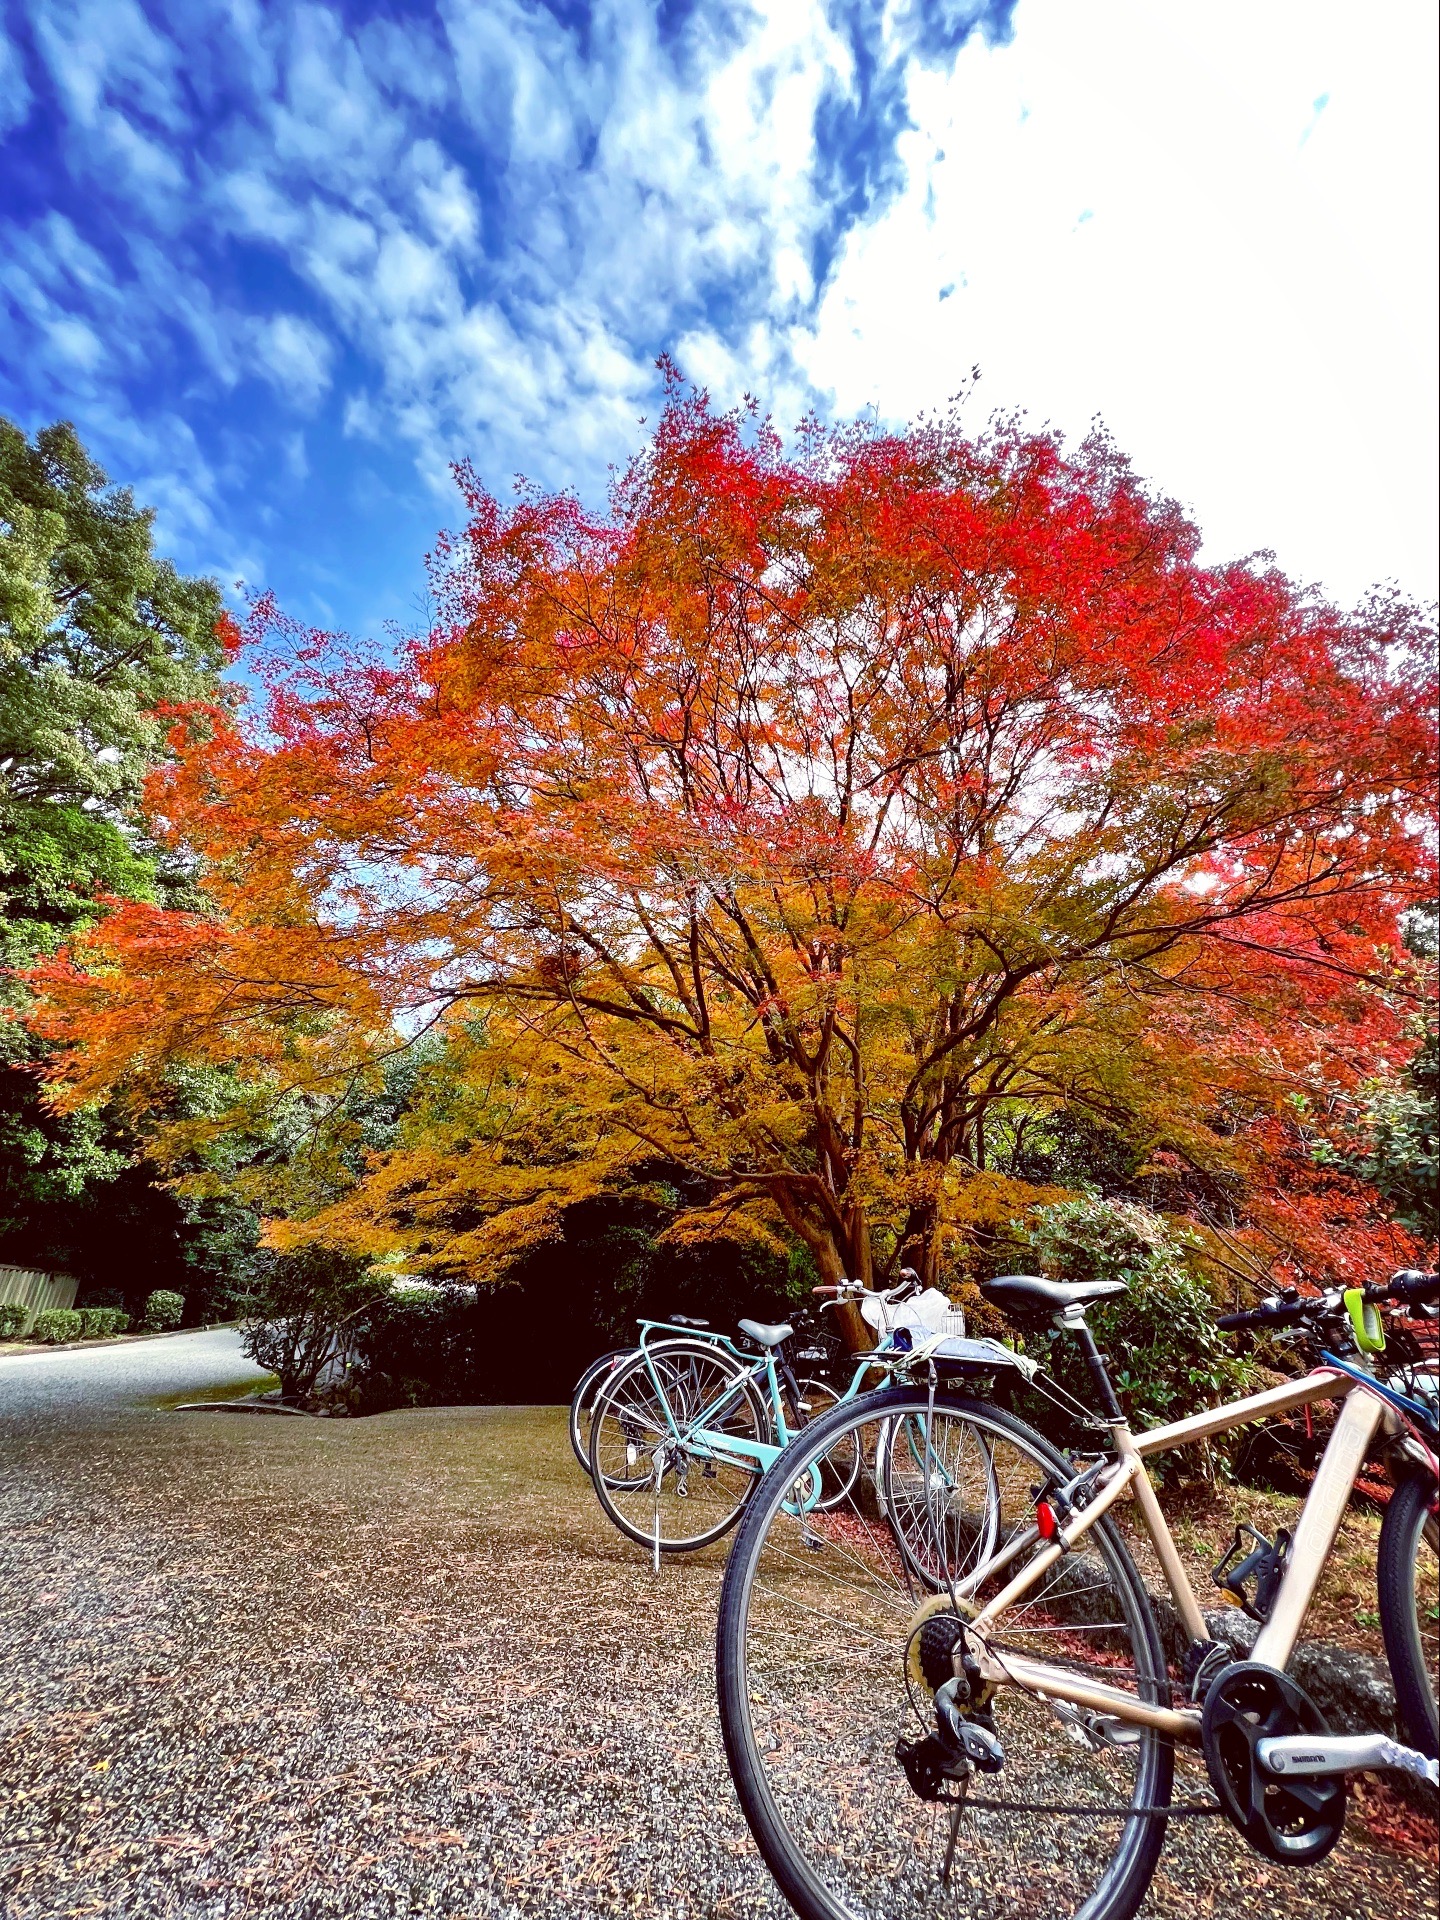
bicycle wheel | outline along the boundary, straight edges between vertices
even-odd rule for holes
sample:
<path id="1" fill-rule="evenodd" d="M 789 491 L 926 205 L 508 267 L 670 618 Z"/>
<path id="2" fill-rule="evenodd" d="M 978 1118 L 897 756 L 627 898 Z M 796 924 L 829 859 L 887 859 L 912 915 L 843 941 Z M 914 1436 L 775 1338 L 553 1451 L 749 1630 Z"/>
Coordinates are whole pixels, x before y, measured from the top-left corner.
<path id="1" fill-rule="evenodd" d="M 840 1504 L 852 1489 L 859 1474 L 860 1462 L 853 1441 L 842 1440 L 828 1453 L 820 1464 L 820 1497 L 818 1503 L 821 1510 L 828 1510 Z M 799 1381 L 804 1425 L 809 1426 L 840 1403 L 841 1396 L 831 1384 L 809 1377 Z"/>
<path id="2" fill-rule="evenodd" d="M 1437 1489 L 1435 1480 L 1419 1473 L 1403 1477 L 1387 1505 L 1380 1535 L 1377 1577 L 1381 1626 L 1401 1720 L 1412 1744 L 1429 1757 L 1440 1757 L 1440 1710 L 1436 1706 L 1440 1685 L 1440 1578 L 1437 1574 Z"/>
<path id="3" fill-rule="evenodd" d="M 942 1744 L 935 1690 L 948 1684 L 973 1617 L 1036 1551 L 1030 1489 L 1067 1464 L 1037 1433 L 995 1407 L 944 1393 L 900 1386 L 840 1407 L 801 1433 L 770 1470 L 743 1517 L 724 1577 L 717 1642 L 718 1687 L 727 1755 L 746 1818 L 773 1875 L 804 1920 L 1062 1920 L 1128 1920 L 1145 1896 L 1164 1837 L 1165 1816 L 1140 1810 L 1169 1806 L 1175 1753 L 1167 1736 L 1049 1701 L 1017 1684 L 981 1685 L 970 1695 L 969 1722 L 994 1730 L 1001 1766 L 961 1779 L 952 1746 L 937 1789 L 954 1800 L 922 1798 L 929 1782 L 920 1761 Z M 1148 1598 L 1118 1532 L 1102 1518 L 977 1642 L 991 1660 L 1048 1660 L 1155 1705 L 1169 1703 L 1163 1655 Z M 875 1472 L 885 1423 L 922 1421 L 922 1443 L 966 1470 L 948 1493 L 957 1513 L 1000 1492 L 997 1565 L 976 1555 L 988 1529 L 974 1514 L 956 1531 L 946 1593 L 931 1593 L 909 1565 L 880 1510 Z M 864 1464 L 852 1495 L 835 1511 L 796 1514 L 796 1495 L 814 1466 L 845 1435 Z M 981 1470 L 973 1435 L 984 1436 L 987 1465 Z"/>
<path id="4" fill-rule="evenodd" d="M 595 1399 L 605 1383 L 621 1363 L 632 1356 L 636 1349 L 631 1348 L 612 1351 L 602 1356 L 585 1369 L 577 1383 L 570 1405 L 569 1418 L 570 1444 L 577 1460 L 585 1471 L 589 1473 L 589 1418 Z"/>
<path id="5" fill-rule="evenodd" d="M 908 1566 L 932 1592 L 945 1588 L 952 1567 L 977 1565 L 993 1552 L 1001 1519 L 1002 1493 L 984 1434 L 959 1420 L 947 1421 L 941 1431 L 928 1433 L 925 1421 L 909 1417 L 893 1420 L 879 1439 L 879 1488 L 886 1514 Z"/>
<path id="6" fill-rule="evenodd" d="M 619 1368 L 597 1401 L 592 1419 L 590 1470 L 603 1509 L 618 1528 L 636 1543 L 665 1553 L 695 1550 L 721 1537 L 734 1525 L 760 1474 L 760 1461 L 729 1454 L 697 1437 L 701 1429 L 752 1445 L 770 1443 L 773 1431 L 767 1407 L 752 1378 L 724 1349 L 700 1340 L 672 1340 L 638 1354 Z"/>

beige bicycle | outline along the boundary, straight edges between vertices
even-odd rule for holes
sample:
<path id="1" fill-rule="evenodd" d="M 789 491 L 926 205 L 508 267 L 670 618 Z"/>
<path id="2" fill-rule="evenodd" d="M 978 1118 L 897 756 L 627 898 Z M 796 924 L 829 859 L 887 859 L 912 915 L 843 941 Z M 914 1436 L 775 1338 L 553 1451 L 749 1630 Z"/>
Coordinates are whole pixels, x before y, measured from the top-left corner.
<path id="1" fill-rule="evenodd" d="M 826 1415 L 791 1443 L 750 1501 L 727 1566 L 717 1639 L 719 1691 L 727 1754 L 745 1814 L 774 1876 L 804 1920 L 937 1920 L 941 1917 L 1128 1920 L 1146 1893 L 1171 1819 L 1224 1813 L 1267 1858 L 1301 1868 L 1328 1854 L 1344 1826 L 1347 1773 L 1393 1767 L 1436 1786 L 1437 1429 L 1433 1365 L 1387 1366 L 1381 1305 L 1433 1317 L 1440 1277 L 1405 1273 L 1384 1287 L 1279 1301 L 1221 1324 L 1289 1328 L 1315 1348 L 1316 1365 L 1304 1378 L 1162 1427 L 1132 1433 L 1086 1321 L 1086 1305 L 1118 1287 L 1015 1276 L 990 1284 L 988 1296 L 1014 1318 L 1051 1317 L 1081 1344 L 1095 1384 L 1103 1450 L 1068 1457 L 1000 1406 L 956 1391 L 943 1340 L 932 1343 L 930 1382 L 882 1391 Z M 1214 1641 L 1146 1470 L 1151 1457 L 1327 1400 L 1338 1414 L 1292 1536 L 1238 1538 L 1213 1577 L 1261 1624 L 1246 1658 Z M 1379 1735 L 1337 1736 L 1287 1670 L 1358 1473 L 1378 1447 L 1394 1484 L 1381 1529 L 1378 1578 L 1382 1633 L 1410 1746 Z M 834 1511 L 804 1511 L 793 1492 L 832 1447 L 873 1462 L 883 1426 L 893 1471 L 909 1475 L 909 1510 L 930 1532 L 926 1583 L 899 1552 L 868 1471 Z M 1157 1607 L 1125 1539 L 1149 1544 L 1151 1581 L 1169 1586 L 1170 1603 Z"/>

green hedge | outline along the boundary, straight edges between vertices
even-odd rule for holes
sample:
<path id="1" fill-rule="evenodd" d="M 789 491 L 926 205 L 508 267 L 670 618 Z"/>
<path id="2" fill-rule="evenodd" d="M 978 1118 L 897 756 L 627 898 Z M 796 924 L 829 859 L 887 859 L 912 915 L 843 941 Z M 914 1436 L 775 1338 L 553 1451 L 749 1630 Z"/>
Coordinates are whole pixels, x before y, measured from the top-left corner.
<path id="1" fill-rule="evenodd" d="M 123 1332 L 129 1327 L 129 1316 L 117 1307 L 91 1307 L 79 1309 L 83 1339 L 109 1337 Z"/>
<path id="2" fill-rule="evenodd" d="M 0 1303 L 0 1339 L 16 1339 L 23 1333 L 28 1317 L 28 1309 L 17 1302 Z"/>
<path id="3" fill-rule="evenodd" d="M 81 1313 L 69 1308 L 49 1308 L 42 1310 L 36 1315 L 30 1337 L 36 1341 L 53 1344 L 68 1342 L 80 1338 L 82 1329 Z"/>
<path id="4" fill-rule="evenodd" d="M 149 1331 L 165 1331 L 179 1326 L 184 1310 L 184 1296 L 169 1290 L 161 1289 L 152 1292 L 147 1298 L 143 1313 L 143 1325 Z"/>

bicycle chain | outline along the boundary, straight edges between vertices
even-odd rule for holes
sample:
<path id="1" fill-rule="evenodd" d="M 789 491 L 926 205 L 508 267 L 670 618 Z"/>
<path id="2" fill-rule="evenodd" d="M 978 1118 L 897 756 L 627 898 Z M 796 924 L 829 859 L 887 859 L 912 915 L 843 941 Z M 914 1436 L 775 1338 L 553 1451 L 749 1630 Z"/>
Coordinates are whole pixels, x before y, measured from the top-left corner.
<path id="1" fill-rule="evenodd" d="M 1079 1815 L 1094 1817 L 1202 1817 L 1225 1814 L 1221 1803 L 1185 1803 L 1178 1805 L 1118 1806 L 1067 1805 L 1055 1803 L 1036 1803 L 989 1800 L 960 1795 L 938 1795 L 939 1804 L 984 1811 Z"/>

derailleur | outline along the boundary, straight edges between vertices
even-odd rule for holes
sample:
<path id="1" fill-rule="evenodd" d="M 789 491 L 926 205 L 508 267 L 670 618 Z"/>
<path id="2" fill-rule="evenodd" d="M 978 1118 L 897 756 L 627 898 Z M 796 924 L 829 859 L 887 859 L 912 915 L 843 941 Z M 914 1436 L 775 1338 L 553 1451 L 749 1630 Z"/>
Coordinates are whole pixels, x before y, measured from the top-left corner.
<path id="1" fill-rule="evenodd" d="M 966 1782 L 974 1771 L 997 1774 L 1004 1766 L 1004 1753 L 992 1715 L 987 1710 L 965 1713 L 956 1704 L 955 1693 L 963 1683 L 958 1677 L 946 1683 L 935 1697 L 937 1731 L 916 1742 L 897 1741 L 895 1752 L 913 1791 L 923 1800 L 940 1801 L 948 1798 L 944 1787 Z"/>
<path id="2" fill-rule="evenodd" d="M 925 1620 L 912 1638 L 913 1656 L 907 1654 L 907 1667 L 917 1667 L 926 1686 L 933 1691 L 936 1730 L 917 1742 L 897 1741 L 895 1753 L 914 1793 L 925 1801 L 953 1799 L 945 1787 L 964 1784 L 974 1772 L 996 1774 L 1004 1767 L 1004 1753 L 989 1702 L 993 1690 L 984 1683 L 979 1665 L 966 1641 L 964 1622 L 956 1613 L 935 1613 Z"/>

